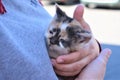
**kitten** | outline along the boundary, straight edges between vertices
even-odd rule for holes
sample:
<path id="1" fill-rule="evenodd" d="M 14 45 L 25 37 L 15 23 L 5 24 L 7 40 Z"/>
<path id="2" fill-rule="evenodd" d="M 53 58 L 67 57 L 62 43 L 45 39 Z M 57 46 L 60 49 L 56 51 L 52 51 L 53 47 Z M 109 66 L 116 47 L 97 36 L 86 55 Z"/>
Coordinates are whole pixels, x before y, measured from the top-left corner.
<path id="1" fill-rule="evenodd" d="M 88 31 L 84 30 L 81 24 L 76 20 L 67 16 L 66 13 L 61 10 L 58 6 L 57 4 L 56 7 L 56 14 L 50 24 L 45 36 L 46 40 L 46 44 L 47 44 L 48 51 L 50 58 L 57 58 L 58 56 L 68 54 L 72 52 L 77 51 L 87 43 L 89 42 L 92 36 L 92 34 Z"/>

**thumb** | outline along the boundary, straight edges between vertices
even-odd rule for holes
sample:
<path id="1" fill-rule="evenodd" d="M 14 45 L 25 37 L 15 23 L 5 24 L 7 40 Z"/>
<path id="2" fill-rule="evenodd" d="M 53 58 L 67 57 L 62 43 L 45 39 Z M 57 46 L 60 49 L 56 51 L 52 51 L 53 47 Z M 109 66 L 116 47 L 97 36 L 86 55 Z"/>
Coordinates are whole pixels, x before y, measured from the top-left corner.
<path id="1" fill-rule="evenodd" d="M 84 11 L 84 6 L 81 4 L 79 4 L 76 8 L 74 12 L 73 18 L 77 20 L 82 26 L 85 30 L 91 31 L 90 27 L 85 21 L 83 17 Z"/>
<path id="2" fill-rule="evenodd" d="M 105 49 L 100 53 L 99 58 L 98 56 L 96 60 L 105 65 L 106 65 L 111 54 L 111 50 L 107 48 Z"/>
<path id="3" fill-rule="evenodd" d="M 105 73 L 106 69 L 106 65 L 111 54 L 111 50 L 109 49 L 104 49 L 96 59 L 86 66 L 83 70 L 75 80 L 103 80 Z"/>
<path id="4" fill-rule="evenodd" d="M 76 8 L 74 12 L 73 18 L 74 17 L 77 21 L 81 22 L 81 21 L 83 18 L 84 10 L 84 6 L 81 4 L 79 4 Z"/>

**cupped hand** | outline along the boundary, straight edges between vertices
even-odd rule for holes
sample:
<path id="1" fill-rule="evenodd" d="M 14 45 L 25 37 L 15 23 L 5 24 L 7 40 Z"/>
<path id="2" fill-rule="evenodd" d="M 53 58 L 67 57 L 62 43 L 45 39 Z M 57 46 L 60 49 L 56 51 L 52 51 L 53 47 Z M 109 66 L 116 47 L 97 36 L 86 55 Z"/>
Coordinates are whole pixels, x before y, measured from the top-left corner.
<path id="1" fill-rule="evenodd" d="M 78 74 L 84 67 L 96 58 L 99 54 L 99 47 L 97 42 L 93 36 L 92 38 L 87 45 L 81 48 L 78 52 L 74 52 L 67 55 L 63 55 L 58 57 L 57 59 L 53 59 L 51 60 L 53 64 L 55 71 L 58 75 L 67 76 L 74 76 Z M 78 5 L 74 12 L 74 13 L 73 17 L 78 21 L 79 21 L 81 25 L 82 25 L 84 29 L 90 31 L 91 33 L 91 30 L 89 26 L 85 21 L 83 18 L 84 10 L 84 9 L 83 5 Z"/>

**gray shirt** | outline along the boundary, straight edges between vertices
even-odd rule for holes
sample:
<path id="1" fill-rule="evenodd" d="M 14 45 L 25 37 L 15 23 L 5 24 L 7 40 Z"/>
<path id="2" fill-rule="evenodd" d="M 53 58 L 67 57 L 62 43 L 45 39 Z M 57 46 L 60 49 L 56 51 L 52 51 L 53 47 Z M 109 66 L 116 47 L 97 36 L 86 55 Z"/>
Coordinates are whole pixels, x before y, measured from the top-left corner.
<path id="1" fill-rule="evenodd" d="M 7 11 L 8 12 L 4 14 L 0 14 L 0 80 L 57 80 L 57 78 L 54 72 L 49 58 L 45 44 L 44 37 L 45 32 L 51 20 L 51 17 L 39 3 L 37 0 L 2 0 L 3 3 Z"/>

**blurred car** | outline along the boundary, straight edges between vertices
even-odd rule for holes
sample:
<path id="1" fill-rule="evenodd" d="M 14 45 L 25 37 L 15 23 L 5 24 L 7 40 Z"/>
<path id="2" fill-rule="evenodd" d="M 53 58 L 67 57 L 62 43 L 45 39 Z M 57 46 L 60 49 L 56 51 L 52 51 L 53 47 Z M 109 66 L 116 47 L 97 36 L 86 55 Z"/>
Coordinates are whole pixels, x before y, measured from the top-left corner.
<path id="1" fill-rule="evenodd" d="M 97 6 L 105 7 L 116 8 L 120 8 L 120 0 L 80 0 L 82 4 L 83 3 L 86 7 L 92 8 L 99 7 Z"/>
<path id="2" fill-rule="evenodd" d="M 52 3 L 56 3 L 54 2 L 66 4 L 71 4 L 81 1 L 79 0 L 49 0 L 51 4 Z"/>

